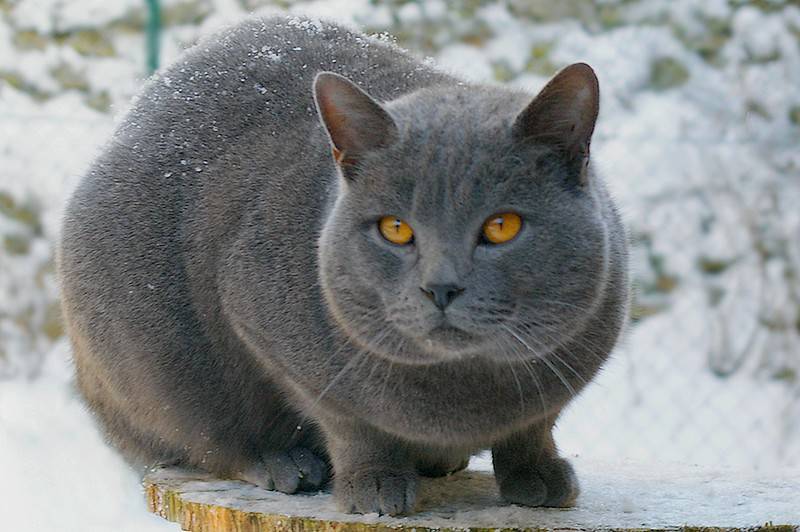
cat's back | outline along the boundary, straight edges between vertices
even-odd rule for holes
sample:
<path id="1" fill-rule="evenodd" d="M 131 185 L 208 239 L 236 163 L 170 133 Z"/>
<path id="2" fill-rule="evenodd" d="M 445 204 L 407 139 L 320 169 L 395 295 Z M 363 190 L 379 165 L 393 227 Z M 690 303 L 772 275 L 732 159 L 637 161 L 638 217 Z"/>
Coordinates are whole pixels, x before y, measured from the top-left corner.
<path id="1" fill-rule="evenodd" d="M 285 190 L 280 181 L 293 181 L 286 201 L 309 196 L 311 175 L 333 174 L 329 158 L 322 163 L 328 145 L 317 119 L 312 93 L 313 78 L 322 70 L 344 74 L 379 98 L 389 100 L 422 87 L 452 81 L 393 45 L 334 24 L 293 17 L 253 18 L 211 36 L 185 52 L 179 60 L 149 80 L 105 148 L 78 185 L 65 210 L 59 265 L 67 314 L 78 316 L 96 331 L 112 316 L 159 330 L 170 326 L 165 320 L 182 319 L 174 310 L 192 298 L 191 270 L 201 272 L 213 261 L 219 245 L 248 209 L 258 208 L 252 201 L 266 187 Z M 117 325 L 109 326 L 108 338 L 124 340 Z"/>
<path id="2" fill-rule="evenodd" d="M 249 19 L 231 28 L 218 32 L 187 51 L 181 59 L 150 80 L 116 135 L 117 143 L 139 146 L 139 151 L 161 165 L 180 162 L 187 166 L 222 155 L 236 140 L 249 133 L 260 134 L 264 146 L 279 142 L 284 149 L 301 148 L 290 140 L 307 136 L 315 128 L 319 128 L 311 90 L 314 77 L 319 71 L 333 71 L 346 76 L 380 99 L 389 100 L 424 86 L 450 81 L 448 77 L 426 66 L 394 45 L 347 29 L 336 24 L 292 17 L 273 17 L 264 19 Z"/>
<path id="3" fill-rule="evenodd" d="M 428 67 L 395 46 L 331 23 L 292 17 L 252 18 L 209 37 L 184 53 L 179 60 L 149 80 L 109 142 L 80 183 L 66 209 L 65 241 L 69 241 L 73 228 L 84 236 L 83 227 L 96 225 L 124 240 L 134 232 L 137 239 L 178 231 L 184 214 L 210 190 L 218 192 L 220 182 L 241 179 L 240 186 L 223 189 L 231 203 L 238 203 L 237 191 L 247 196 L 265 177 L 265 171 L 253 172 L 256 168 L 279 168 L 314 157 L 317 146 L 310 146 L 311 137 L 321 132 L 311 91 L 314 77 L 319 71 L 333 71 L 346 76 L 380 99 L 389 100 L 425 86 L 454 81 L 449 77 Z M 280 179 L 280 172 L 273 172 L 267 178 Z"/>

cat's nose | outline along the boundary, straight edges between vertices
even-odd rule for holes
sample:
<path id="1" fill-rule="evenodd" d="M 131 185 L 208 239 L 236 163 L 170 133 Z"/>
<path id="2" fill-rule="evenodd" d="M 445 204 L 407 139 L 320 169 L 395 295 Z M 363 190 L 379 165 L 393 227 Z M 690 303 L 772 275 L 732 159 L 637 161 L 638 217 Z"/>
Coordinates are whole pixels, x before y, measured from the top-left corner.
<path id="1" fill-rule="evenodd" d="M 444 310 L 452 301 L 454 299 L 464 291 L 465 289 L 454 284 L 428 284 L 430 285 L 420 287 L 423 292 L 440 310 Z"/>

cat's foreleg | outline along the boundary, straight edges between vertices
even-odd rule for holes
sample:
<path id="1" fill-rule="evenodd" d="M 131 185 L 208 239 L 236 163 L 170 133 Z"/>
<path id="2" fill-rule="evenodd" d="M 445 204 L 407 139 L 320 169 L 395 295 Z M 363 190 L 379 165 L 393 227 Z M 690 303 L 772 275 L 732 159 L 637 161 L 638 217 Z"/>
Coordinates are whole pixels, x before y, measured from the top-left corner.
<path id="1" fill-rule="evenodd" d="M 501 496 L 508 502 L 529 506 L 568 507 L 573 505 L 579 493 L 579 485 L 573 469 L 568 461 L 559 457 L 552 436 L 554 418 L 549 418 L 494 444 L 492 451 L 494 469 Z"/>
<path id="2" fill-rule="evenodd" d="M 394 515 L 412 512 L 415 504 L 419 478 L 412 453 L 407 445 L 396 438 L 355 420 L 343 421 L 339 419 L 321 424 L 327 435 L 328 450 L 332 461 L 334 472 L 333 494 L 340 511 L 352 513 L 374 513 Z"/>

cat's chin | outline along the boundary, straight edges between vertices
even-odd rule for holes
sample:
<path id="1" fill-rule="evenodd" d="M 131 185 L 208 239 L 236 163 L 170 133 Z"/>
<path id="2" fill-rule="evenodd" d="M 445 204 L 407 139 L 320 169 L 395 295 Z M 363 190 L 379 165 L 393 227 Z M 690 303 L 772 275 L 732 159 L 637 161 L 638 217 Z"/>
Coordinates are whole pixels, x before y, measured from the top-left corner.
<path id="1" fill-rule="evenodd" d="M 423 337 L 416 340 L 417 345 L 428 354 L 440 361 L 450 361 L 460 359 L 474 355 L 477 351 L 480 345 L 479 340 L 473 335 L 457 327 L 447 324 L 442 324 L 432 329 Z"/>
<path id="2" fill-rule="evenodd" d="M 410 342 L 405 343 L 403 349 L 399 351 L 385 352 L 379 349 L 372 351 L 374 355 L 387 359 L 394 363 L 413 365 L 427 365 L 455 361 L 476 355 L 480 350 L 481 342 L 473 335 L 461 329 L 448 325 L 436 327 L 421 337 L 406 337 Z"/>
<path id="3" fill-rule="evenodd" d="M 439 344 L 451 350 L 461 351 L 464 348 L 474 343 L 474 337 L 469 333 L 457 327 L 445 323 L 434 328 L 430 331 L 424 341 L 429 346 L 435 344 Z"/>

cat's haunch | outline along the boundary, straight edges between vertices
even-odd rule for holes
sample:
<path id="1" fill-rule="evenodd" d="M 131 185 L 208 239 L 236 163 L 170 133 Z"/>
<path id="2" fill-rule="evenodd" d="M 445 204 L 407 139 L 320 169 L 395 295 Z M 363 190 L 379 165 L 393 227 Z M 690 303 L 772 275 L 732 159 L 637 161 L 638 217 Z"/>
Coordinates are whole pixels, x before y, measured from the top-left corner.
<path id="1" fill-rule="evenodd" d="M 335 498 L 343 511 L 397 514 L 413 511 L 419 475 L 441 475 L 464 468 L 471 454 L 490 447 L 501 494 L 511 503 L 567 507 L 579 492 L 571 465 L 558 456 L 551 429 L 562 408 L 592 379 L 610 353 L 625 319 L 628 294 L 626 236 L 610 196 L 589 161 L 589 146 L 599 107 L 598 81 L 589 65 L 575 64 L 559 72 L 536 97 L 503 87 L 467 84 L 420 62 L 397 47 L 332 24 L 295 18 L 251 19 L 200 43 L 151 80 L 73 195 L 66 210 L 58 258 L 64 309 L 81 391 L 111 441 L 134 465 L 171 464 L 190 466 L 289 493 L 320 488 L 332 477 Z"/>

